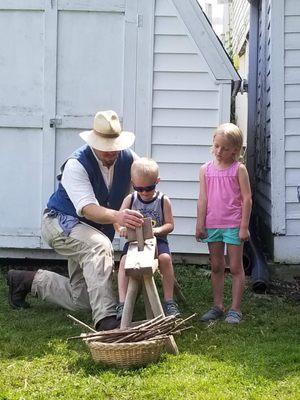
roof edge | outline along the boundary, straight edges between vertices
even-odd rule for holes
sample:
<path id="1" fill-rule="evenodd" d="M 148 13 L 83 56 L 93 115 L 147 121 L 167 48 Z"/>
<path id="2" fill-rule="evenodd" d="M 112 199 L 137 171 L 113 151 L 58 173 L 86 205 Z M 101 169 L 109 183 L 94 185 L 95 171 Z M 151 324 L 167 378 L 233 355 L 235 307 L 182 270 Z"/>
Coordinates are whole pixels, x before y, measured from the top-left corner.
<path id="1" fill-rule="evenodd" d="M 224 80 L 229 79 L 235 81 L 241 80 L 240 76 L 234 67 L 230 58 L 222 43 L 214 31 L 210 23 L 197 0 L 185 0 L 184 2 L 181 0 L 171 0 L 178 13 L 199 50 L 202 54 L 210 68 L 216 80 Z"/>

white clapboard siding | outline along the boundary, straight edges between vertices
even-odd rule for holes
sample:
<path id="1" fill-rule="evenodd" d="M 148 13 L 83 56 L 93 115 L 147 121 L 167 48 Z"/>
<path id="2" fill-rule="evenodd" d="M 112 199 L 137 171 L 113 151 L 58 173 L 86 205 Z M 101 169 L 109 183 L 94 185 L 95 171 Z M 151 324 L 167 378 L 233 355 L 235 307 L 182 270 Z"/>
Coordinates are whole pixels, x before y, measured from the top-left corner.
<path id="1" fill-rule="evenodd" d="M 159 186 L 161 191 L 168 195 L 172 200 L 173 198 L 180 199 L 189 199 L 194 200 L 198 197 L 199 187 L 199 183 L 195 181 L 176 181 L 178 182 L 170 181 L 162 181 Z"/>
<path id="2" fill-rule="evenodd" d="M 249 12 L 250 4 L 244 0 L 237 0 L 232 3 L 232 14 L 231 18 L 232 30 L 232 48 L 234 53 L 238 54 L 246 38 L 246 36 L 249 30 Z"/>
<path id="3" fill-rule="evenodd" d="M 286 168 L 286 185 L 289 186 L 299 186 L 299 182 L 300 170 L 299 168 Z"/>
<path id="4" fill-rule="evenodd" d="M 289 203 L 295 202 L 299 202 L 299 200 L 298 195 L 300 198 L 300 193 L 298 194 L 297 186 L 296 185 L 292 185 L 290 186 L 286 185 L 285 195 L 286 199 L 286 202 Z"/>
<path id="5" fill-rule="evenodd" d="M 159 162 L 160 175 L 161 179 L 165 181 L 198 181 L 199 177 L 199 163 L 188 163 L 178 164 L 177 160 L 172 163 L 168 162 Z"/>
<path id="6" fill-rule="evenodd" d="M 286 102 L 285 105 L 285 117 L 288 118 L 299 118 L 300 116 L 300 110 L 299 108 L 300 102 Z"/>
<path id="7" fill-rule="evenodd" d="M 230 105 L 228 101 L 230 94 L 230 89 L 223 89 L 222 85 L 217 82 L 213 72 L 207 61 L 209 57 L 204 53 L 208 48 L 202 48 L 192 36 L 187 15 L 178 15 L 182 4 L 168 0 L 158 0 L 155 7 L 153 95 L 151 156 L 159 163 L 161 180 L 160 188 L 172 199 L 175 219 L 175 231 L 172 237 L 171 244 L 176 250 L 181 249 L 192 252 L 199 251 L 199 244 L 194 243 L 194 235 L 196 218 L 197 201 L 199 189 L 199 169 L 201 165 L 211 159 L 210 151 L 213 132 L 222 120 L 229 121 Z M 224 93 L 228 93 L 227 103 L 221 100 Z M 197 29 L 203 29 L 199 20 Z M 198 4 L 196 11 L 202 13 Z M 207 249 L 204 245 L 205 253 Z M 197 4 L 195 1 L 193 7 Z"/>
<path id="8" fill-rule="evenodd" d="M 199 90 L 208 91 L 210 90 L 215 91 L 216 87 L 215 83 L 211 80 L 209 74 L 205 72 L 181 72 L 166 71 L 162 72 L 154 72 L 154 89 L 161 90 L 191 90 Z"/>
<path id="9" fill-rule="evenodd" d="M 300 130 L 298 135 L 295 134 L 295 135 L 286 136 L 285 141 L 285 150 L 288 151 L 295 151 L 299 152 L 300 150 Z M 299 153 L 295 154 L 298 155 L 299 155 Z"/>
<path id="10" fill-rule="evenodd" d="M 298 33 L 286 33 L 285 36 L 285 48 L 288 50 L 297 50 L 299 47 L 300 36 L 300 32 L 296 32 Z"/>
<path id="11" fill-rule="evenodd" d="M 163 72 L 166 71 L 171 72 L 169 71 L 176 72 L 207 72 L 207 66 L 203 58 L 196 54 L 187 53 L 187 54 L 162 53 L 161 53 L 157 53 L 155 56 L 154 65 L 154 71 L 159 71 Z"/>
<path id="12" fill-rule="evenodd" d="M 287 219 L 286 223 L 287 227 L 287 235 L 290 236 L 294 236 L 298 237 L 299 236 L 300 226 L 300 219 Z"/>
<path id="13" fill-rule="evenodd" d="M 295 83 L 288 85 L 287 83 L 285 86 L 285 100 L 288 101 L 300 101 L 300 84 L 293 84 Z M 300 63 L 300 56 L 299 58 L 299 65 Z"/>
<path id="14" fill-rule="evenodd" d="M 164 35 L 156 34 L 155 36 L 154 49 L 155 53 L 176 53 L 176 51 L 186 54 L 197 53 L 197 48 L 195 44 L 190 40 L 188 36 L 184 35 Z"/>
<path id="15" fill-rule="evenodd" d="M 286 50 L 285 53 L 285 66 L 290 67 L 298 67 L 299 65 L 300 54 L 300 50 L 294 49 L 292 50 Z"/>
<path id="16" fill-rule="evenodd" d="M 296 148 L 295 151 L 287 151 L 286 154 L 286 168 L 300 168 L 300 162 L 299 151 L 296 151 Z"/>
<path id="17" fill-rule="evenodd" d="M 297 135 L 299 134 L 300 118 L 288 118 L 290 119 L 285 119 L 285 134 L 288 135 Z"/>
<path id="18" fill-rule="evenodd" d="M 216 126 L 218 125 L 219 111 L 218 109 L 201 109 L 197 110 L 193 109 L 171 109 L 154 108 L 153 111 L 153 126 L 172 126 L 195 127 L 200 126 L 207 127 Z"/>
<path id="19" fill-rule="evenodd" d="M 294 202 L 292 203 L 287 203 L 286 213 L 287 219 L 299 219 L 300 221 L 300 202 Z"/>
<path id="20" fill-rule="evenodd" d="M 285 83 L 288 84 L 299 84 L 300 82 L 300 68 L 299 66 L 297 67 L 287 67 L 285 70 Z M 300 35 L 299 38 L 300 40 Z"/>
<path id="21" fill-rule="evenodd" d="M 173 199 L 172 202 L 172 209 L 174 217 L 195 217 L 197 214 L 197 200 L 195 199 Z"/>
<path id="22" fill-rule="evenodd" d="M 300 133 L 299 129 L 300 115 L 300 20 L 300 5 L 298 0 L 285 0 L 285 6 L 284 11 L 285 15 L 284 26 L 284 67 L 284 91 L 285 99 L 284 108 L 285 130 L 284 146 L 285 154 L 285 207 L 286 229 L 286 235 L 290 240 L 290 249 L 294 249 L 286 259 L 291 262 L 297 260 L 300 262 L 300 252 L 297 252 L 297 243 L 300 239 L 300 195 L 299 191 L 300 161 Z M 283 256 L 280 256 L 280 250 L 284 255 L 284 243 L 279 241 L 277 251 L 277 259 L 282 260 Z M 281 188 L 276 189 L 281 191 Z"/>
<path id="23" fill-rule="evenodd" d="M 210 147 L 201 146 L 184 146 L 156 145 L 152 145 L 152 155 L 154 159 L 158 160 L 158 162 L 175 162 L 179 164 L 179 169 L 181 163 L 197 163 L 209 161 L 211 157 L 209 151 Z"/>
<path id="24" fill-rule="evenodd" d="M 159 16 L 157 15 L 155 19 L 154 32 L 155 34 L 164 35 L 186 35 L 186 30 L 184 26 L 179 21 L 177 16 Z"/>
<path id="25" fill-rule="evenodd" d="M 190 108 L 192 103 L 194 109 L 207 109 L 218 110 L 218 103 L 219 93 L 216 91 L 207 91 L 203 90 L 201 91 L 175 90 L 171 91 L 167 90 L 155 90 L 153 94 L 153 108 L 162 108 L 183 109 Z"/>
<path id="26" fill-rule="evenodd" d="M 156 17 L 165 16 L 173 16 L 177 17 L 177 13 L 175 8 L 172 2 L 167 1 L 163 0 L 156 0 L 155 7 L 155 15 Z"/>
<path id="27" fill-rule="evenodd" d="M 184 248 L 184 253 L 197 254 L 206 254 L 208 253 L 208 249 L 207 244 L 195 241 L 195 236 L 189 236 L 183 235 L 171 234 L 168 239 L 169 240 L 170 248 L 173 253 L 182 253 Z"/>
<path id="28" fill-rule="evenodd" d="M 287 16 L 300 15 L 300 4 L 298 0 L 285 0 L 285 15 Z"/>
<path id="29" fill-rule="evenodd" d="M 198 145 L 211 146 L 212 138 L 213 127 L 183 127 L 175 126 L 167 127 L 157 126 L 153 127 L 152 134 L 152 144 L 163 144 L 168 143 L 171 145 L 184 145 L 187 143 L 190 145 Z"/>
<path id="30" fill-rule="evenodd" d="M 286 15 L 285 18 L 285 32 L 288 33 L 299 33 L 300 20 L 300 16 L 298 15 L 295 16 L 295 15 L 290 16 Z"/>

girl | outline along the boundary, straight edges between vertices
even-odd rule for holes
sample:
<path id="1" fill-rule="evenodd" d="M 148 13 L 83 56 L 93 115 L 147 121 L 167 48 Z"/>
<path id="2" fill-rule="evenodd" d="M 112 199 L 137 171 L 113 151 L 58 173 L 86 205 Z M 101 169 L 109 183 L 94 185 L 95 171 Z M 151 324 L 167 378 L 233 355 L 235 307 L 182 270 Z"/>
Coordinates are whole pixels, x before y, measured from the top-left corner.
<path id="1" fill-rule="evenodd" d="M 200 168 L 200 192 L 197 209 L 196 240 L 208 243 L 210 255 L 212 272 L 211 277 L 213 290 L 214 306 L 201 317 L 201 321 L 206 321 L 220 319 L 225 315 L 225 308 L 223 302 L 223 297 L 225 264 L 224 249 L 226 243 L 232 279 L 232 304 L 226 315 L 225 321 L 231 324 L 238 324 L 242 318 L 241 307 L 241 300 L 244 289 L 245 276 L 242 259 L 243 255 L 243 242 L 249 239 L 249 232 L 248 228 L 252 204 L 251 192 L 248 174 L 245 166 L 238 161 L 243 144 L 243 137 L 239 128 L 230 122 L 219 126 L 215 132 L 213 138 L 212 154 L 214 155 L 214 160 L 207 163 Z"/>

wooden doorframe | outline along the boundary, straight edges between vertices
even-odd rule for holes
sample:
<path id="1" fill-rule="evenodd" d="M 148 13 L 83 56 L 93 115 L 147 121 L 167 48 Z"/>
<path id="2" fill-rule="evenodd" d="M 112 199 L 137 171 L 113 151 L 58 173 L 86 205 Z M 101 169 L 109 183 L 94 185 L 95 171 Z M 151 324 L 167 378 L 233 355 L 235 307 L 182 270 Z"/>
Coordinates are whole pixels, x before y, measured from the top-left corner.
<path id="1" fill-rule="evenodd" d="M 138 29 L 137 52 L 137 64 L 136 87 L 136 118 L 135 129 L 136 137 L 135 148 L 138 154 L 142 156 L 151 156 L 152 134 L 152 110 L 153 88 L 153 74 L 154 52 L 154 29 L 155 7 L 155 0 L 139 0 L 138 5 Z"/>

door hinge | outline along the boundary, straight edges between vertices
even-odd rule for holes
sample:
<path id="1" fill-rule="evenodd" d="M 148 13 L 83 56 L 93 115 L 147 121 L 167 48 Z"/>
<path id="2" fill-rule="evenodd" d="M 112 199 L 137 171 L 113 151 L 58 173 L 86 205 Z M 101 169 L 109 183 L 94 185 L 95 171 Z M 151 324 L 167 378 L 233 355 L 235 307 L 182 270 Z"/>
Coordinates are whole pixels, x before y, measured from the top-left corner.
<path id="1" fill-rule="evenodd" d="M 49 122 L 50 128 L 54 128 L 58 126 L 62 125 L 62 119 L 60 118 L 51 118 Z"/>

